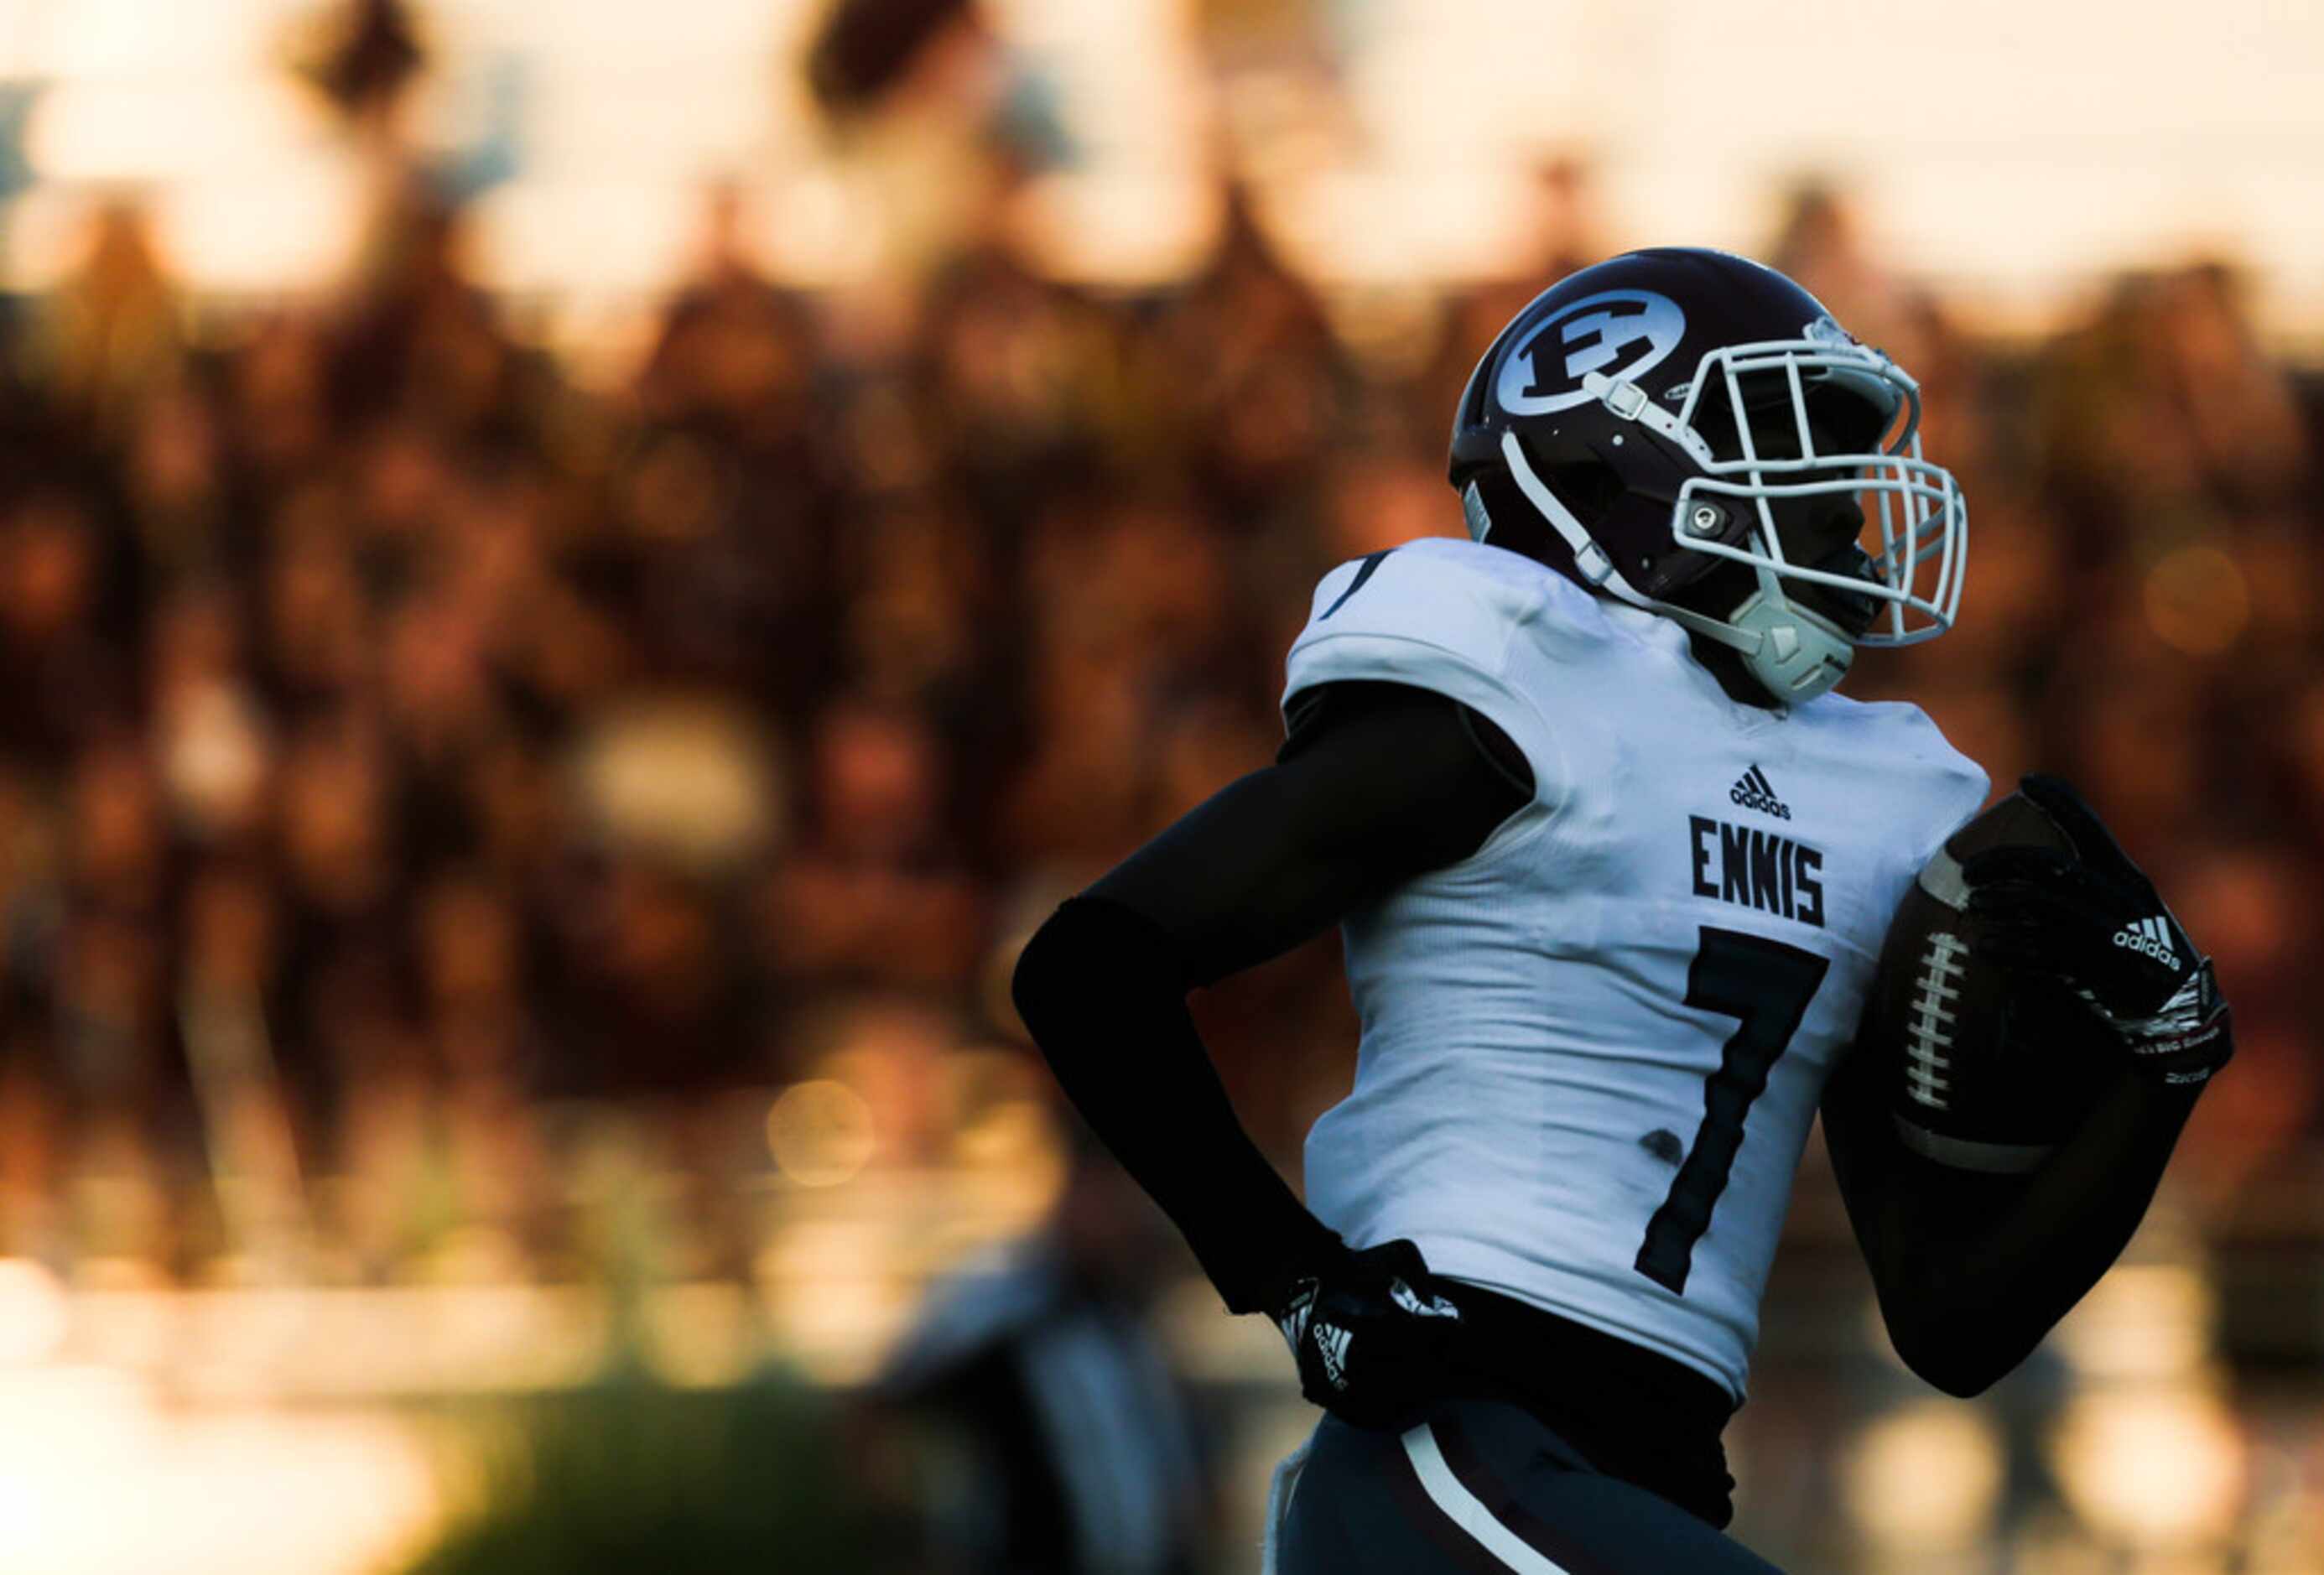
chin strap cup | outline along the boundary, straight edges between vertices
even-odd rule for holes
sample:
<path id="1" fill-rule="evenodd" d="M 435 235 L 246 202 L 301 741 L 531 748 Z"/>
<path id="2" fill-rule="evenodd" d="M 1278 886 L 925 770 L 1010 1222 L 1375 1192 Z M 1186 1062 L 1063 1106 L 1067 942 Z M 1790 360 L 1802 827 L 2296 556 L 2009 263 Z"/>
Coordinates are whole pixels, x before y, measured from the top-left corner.
<path id="1" fill-rule="evenodd" d="M 1784 705 L 1801 705 L 1829 691 L 1845 676 L 1852 661 L 1855 646 L 1836 624 L 1780 595 L 1757 592 L 1726 621 L 1736 628 L 1760 635 L 1756 648 L 1740 652 L 1746 670 L 1775 698 Z"/>

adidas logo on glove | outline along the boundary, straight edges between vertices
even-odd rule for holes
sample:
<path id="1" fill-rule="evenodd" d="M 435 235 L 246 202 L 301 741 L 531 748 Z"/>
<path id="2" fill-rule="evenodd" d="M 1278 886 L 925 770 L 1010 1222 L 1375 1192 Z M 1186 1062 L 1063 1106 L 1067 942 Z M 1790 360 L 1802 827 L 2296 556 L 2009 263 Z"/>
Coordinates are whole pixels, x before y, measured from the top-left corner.
<path id="1" fill-rule="evenodd" d="M 2168 967 L 2177 967 L 2179 960 L 2172 944 L 2165 920 L 2159 916 L 2141 920 L 2116 932 L 2113 939 L 2116 945 L 2143 953 Z"/>
<path id="2" fill-rule="evenodd" d="M 1347 1386 L 1346 1359 L 1353 1331 L 1334 1323 L 1325 1322 L 1317 1325 L 1316 1340 L 1326 1379 L 1333 1388 L 1344 1390 Z"/>

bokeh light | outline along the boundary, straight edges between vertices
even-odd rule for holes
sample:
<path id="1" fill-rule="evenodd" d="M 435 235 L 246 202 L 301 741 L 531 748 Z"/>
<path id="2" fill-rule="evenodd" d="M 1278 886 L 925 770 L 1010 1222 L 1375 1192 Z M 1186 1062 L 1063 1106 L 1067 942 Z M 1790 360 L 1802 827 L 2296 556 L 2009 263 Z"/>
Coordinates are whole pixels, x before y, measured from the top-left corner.
<path id="1" fill-rule="evenodd" d="M 2081 1395 L 2070 1401 L 2053 1437 L 2054 1458 L 2070 1501 L 2089 1524 L 2112 1539 L 2138 1545 L 2182 1548 L 2217 1543 L 2232 1526 L 2246 1487 L 2245 1443 L 2218 1397 L 2200 1387 L 2152 1387 Z"/>
<path id="2" fill-rule="evenodd" d="M 2144 594 L 2147 619 L 2158 639 L 2190 656 L 2215 656 L 2230 649 L 2242 636 L 2249 617 L 2251 595 L 2241 568 L 2234 557 L 2215 547 L 2197 546 L 2180 548 L 2162 557 L 2147 573 Z"/>
<path id="3" fill-rule="evenodd" d="M 818 1187 L 838 1185 L 859 1174 L 878 1145 L 871 1107 L 854 1090 L 836 1080 L 818 1079 L 794 1084 L 780 1095 L 768 1113 L 768 1143 L 779 1172 L 800 1185 Z"/>
<path id="4" fill-rule="evenodd" d="M 1844 1469 L 1844 1501 L 1849 1514 L 1875 1544 L 1923 1556 L 1972 1546 L 1990 1524 L 1999 1500 L 2006 1460 L 1993 1423 L 1978 1414 L 1932 1400 L 1892 1410 L 1868 1425 L 1850 1442 Z"/>

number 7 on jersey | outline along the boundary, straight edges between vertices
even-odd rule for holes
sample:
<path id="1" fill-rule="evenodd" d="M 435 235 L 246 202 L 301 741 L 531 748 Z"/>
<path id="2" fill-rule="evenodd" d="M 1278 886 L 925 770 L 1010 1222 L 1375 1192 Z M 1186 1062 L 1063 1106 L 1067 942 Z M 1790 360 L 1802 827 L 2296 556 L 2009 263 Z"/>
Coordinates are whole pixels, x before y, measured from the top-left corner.
<path id="1" fill-rule="evenodd" d="M 1683 1294 L 1694 1245 L 1708 1228 L 1717 1201 L 1727 1186 L 1750 1106 L 1766 1089 L 1770 1072 L 1794 1036 L 1829 967 L 1829 958 L 1771 939 L 1706 926 L 1690 968 L 1685 1005 L 1738 1018 L 1738 1027 L 1723 1045 L 1719 1068 L 1705 1081 L 1703 1119 L 1664 1202 L 1652 1216 L 1633 1266 L 1675 1294 Z"/>

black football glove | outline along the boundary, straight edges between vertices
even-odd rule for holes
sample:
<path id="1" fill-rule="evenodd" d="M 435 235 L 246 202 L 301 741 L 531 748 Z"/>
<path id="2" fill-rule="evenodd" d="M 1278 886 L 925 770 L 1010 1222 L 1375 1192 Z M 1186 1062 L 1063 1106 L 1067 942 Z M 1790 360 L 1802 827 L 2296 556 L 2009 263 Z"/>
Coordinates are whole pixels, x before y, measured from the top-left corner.
<path id="1" fill-rule="evenodd" d="M 2022 845 L 1992 849 L 1966 860 L 1961 876 L 1969 888 L 1969 912 L 1981 921 L 1978 953 L 2008 968 L 2060 981 L 2107 1025 L 2137 1069 L 2167 1083 L 2200 1086 L 2233 1055 L 2227 1007 L 2218 992 L 2209 959 L 2200 953 L 2148 880 L 2073 787 L 2055 776 L 2028 775 L 2020 789 L 2065 833 L 2076 853 Z"/>
<path id="2" fill-rule="evenodd" d="M 1360 1252 L 1342 1250 L 1332 1261 L 1289 1281 L 1268 1308 L 1294 1353 L 1305 1397 L 1353 1425 L 1373 1429 L 1406 1426 L 1442 1394 L 1442 1378 L 1461 1314 L 1456 1307 L 1434 1291 L 1423 1256 L 1412 1240 L 1398 1239 Z"/>

